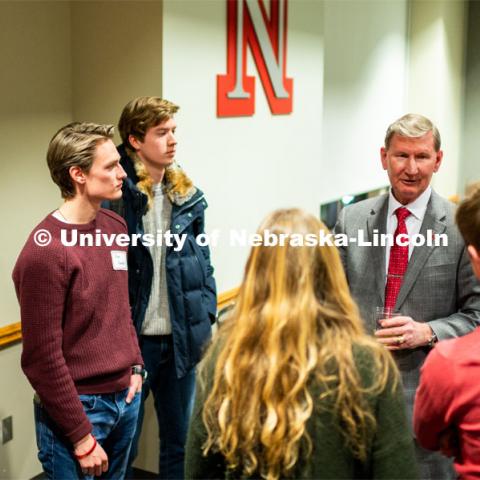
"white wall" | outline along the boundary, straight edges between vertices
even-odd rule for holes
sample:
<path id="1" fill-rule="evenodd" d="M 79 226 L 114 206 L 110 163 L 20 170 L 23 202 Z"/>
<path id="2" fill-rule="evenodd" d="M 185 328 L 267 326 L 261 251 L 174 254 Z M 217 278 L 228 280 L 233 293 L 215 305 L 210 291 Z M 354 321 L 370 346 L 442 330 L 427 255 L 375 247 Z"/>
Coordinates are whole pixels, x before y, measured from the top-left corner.
<path id="1" fill-rule="evenodd" d="M 72 2 L 73 117 L 78 121 L 90 121 L 117 125 L 123 107 L 133 98 L 144 95 L 161 96 L 162 90 L 162 1 L 129 1 L 104 1 Z"/>
<path id="2" fill-rule="evenodd" d="M 461 174 L 461 147 L 463 126 L 464 64 L 465 60 L 466 14 L 464 0 L 437 0 L 433 2 L 426 2 L 422 0 L 413 0 L 411 4 L 409 42 L 410 61 L 408 67 L 409 72 L 407 110 L 426 115 L 438 126 L 442 139 L 442 148 L 444 152 L 444 159 L 440 170 L 433 178 L 432 184 L 441 195 L 446 196 L 458 193 L 458 185 Z"/>
<path id="3" fill-rule="evenodd" d="M 0 78 L 0 149 L 3 158 L 0 163 L 2 220 L 0 270 L 0 327 L 20 320 L 18 307 L 11 278 L 11 272 L 18 254 L 31 230 L 48 212 L 56 208 L 61 202 L 58 190 L 50 180 L 45 158 L 48 142 L 58 128 L 71 120 L 70 4 L 64 2 L 0 2 L 0 60 L 2 67 Z M 0 352 L 0 419 L 13 415 L 13 440 L 0 447 L 0 478 L 17 479 L 31 478 L 42 470 L 36 456 L 35 433 L 33 419 L 32 390 L 20 369 L 20 344 Z"/>
<path id="4" fill-rule="evenodd" d="M 318 211 L 318 192 L 322 176 L 321 151 L 323 60 L 323 2 L 290 1 L 289 10 L 287 76 L 294 78 L 294 105 L 292 115 L 271 116 L 259 77 L 256 82 L 256 111 L 254 116 L 239 118 L 216 118 L 216 74 L 226 74 L 226 2 L 186 1 L 165 3 L 164 9 L 163 70 L 164 96 L 182 106 L 178 116 L 178 150 L 177 159 L 194 181 L 206 194 L 210 207 L 207 211 L 207 227 L 211 230 L 218 228 L 222 234 L 218 247 L 212 249 L 219 292 L 239 284 L 247 249 L 229 246 L 229 229 L 245 228 L 254 233 L 263 216 L 272 209 L 287 206 L 301 206 L 314 213 Z M 249 52 L 247 73 L 256 75 L 256 69 Z"/>
<path id="5" fill-rule="evenodd" d="M 383 143 L 387 126 L 404 113 L 405 98 L 406 62 L 407 0 L 395 0 L 386 2 L 372 1 L 345 0 L 340 2 L 325 2 L 325 84 L 324 93 L 322 171 L 319 199 L 325 201 L 336 199 L 345 194 L 361 193 L 388 184 L 388 177 L 381 167 L 379 150 Z"/>
<path id="6" fill-rule="evenodd" d="M 70 7 L 68 3 L 46 2 L 0 2 L 0 60 L 3 68 L 0 77 L 0 149 L 2 156 L 0 167 L 2 186 L 0 193 L 0 204 L 2 208 L 2 223 L 0 269 L 0 303 L 2 307 L 0 318 L 0 326 L 19 321 L 19 312 L 11 278 L 11 272 L 16 258 L 32 228 L 51 210 L 55 209 L 60 202 L 58 190 L 51 181 L 45 159 L 48 142 L 58 128 L 71 119 Z"/>
<path id="7" fill-rule="evenodd" d="M 480 2 L 469 2 L 468 17 L 468 43 L 466 59 L 465 91 L 464 102 L 464 126 L 463 130 L 459 182 L 458 192 L 462 193 L 468 184 L 480 180 L 479 141 L 480 109 L 480 31 L 478 27 L 480 23 Z"/>
<path id="8" fill-rule="evenodd" d="M 360 192 L 383 185 L 388 182 L 379 162 L 379 151 L 387 124 L 404 112 L 407 8 L 406 1 L 380 2 L 374 1 L 328 2 L 290 1 L 289 6 L 287 76 L 294 78 L 294 106 L 292 115 L 272 117 L 257 75 L 256 111 L 254 117 L 232 118 L 216 118 L 216 75 L 226 72 L 226 6 L 223 2 L 193 1 L 165 2 L 164 61 L 164 96 L 180 104 L 178 160 L 205 191 L 210 205 L 207 216 L 208 229 L 221 228 L 222 236 L 218 247 L 212 249 L 219 291 L 235 286 L 240 282 L 246 250 L 229 246 L 228 233 L 229 228 L 246 228 L 253 232 L 263 216 L 272 209 L 289 206 L 300 206 L 318 215 L 319 204 L 347 193 Z M 258 75 L 255 66 L 249 57 L 248 74 Z M 188 57 L 178 55 L 178 51 L 188 51 Z"/>
<path id="9" fill-rule="evenodd" d="M 0 391 L 2 395 L 0 402 L 0 419 L 13 415 L 13 439 L 9 442 L 0 446 L 0 480 L 21 480 L 31 478 L 43 471 L 37 457 L 37 448 L 35 438 L 35 432 L 33 410 L 33 395 L 31 387 L 19 368 L 20 363 L 21 345 L 17 344 L 4 350 L 0 350 L 0 364 L 2 371 L 0 378 Z"/>

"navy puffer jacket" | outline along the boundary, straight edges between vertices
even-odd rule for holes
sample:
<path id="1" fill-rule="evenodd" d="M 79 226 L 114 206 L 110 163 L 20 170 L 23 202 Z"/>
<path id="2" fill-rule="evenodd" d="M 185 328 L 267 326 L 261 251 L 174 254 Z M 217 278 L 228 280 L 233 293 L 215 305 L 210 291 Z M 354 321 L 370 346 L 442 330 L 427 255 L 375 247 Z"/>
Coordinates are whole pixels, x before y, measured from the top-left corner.
<path id="1" fill-rule="evenodd" d="M 211 324 L 215 321 L 216 311 L 216 288 L 208 247 L 200 247 L 195 240 L 198 235 L 204 233 L 204 211 L 207 207 L 207 203 L 202 192 L 195 188 L 195 193 L 185 201 L 172 202 L 171 233 L 188 235 L 183 249 L 176 251 L 173 246 L 166 248 L 166 274 L 177 378 L 181 378 L 198 363 L 204 348 L 211 336 Z M 129 285 L 129 295 L 133 322 L 139 335 L 144 319 L 152 285 L 153 265 L 152 258 L 147 248 L 139 242 L 139 246 L 130 246 L 128 253 Z M 121 163 L 128 176 L 124 182 L 122 200 L 107 202 L 103 205 L 119 214 L 126 220 L 129 234 L 144 234 L 142 218 L 146 210 L 147 198 L 136 186 L 138 179 L 132 162 L 122 144 L 118 149 L 121 156 Z"/>

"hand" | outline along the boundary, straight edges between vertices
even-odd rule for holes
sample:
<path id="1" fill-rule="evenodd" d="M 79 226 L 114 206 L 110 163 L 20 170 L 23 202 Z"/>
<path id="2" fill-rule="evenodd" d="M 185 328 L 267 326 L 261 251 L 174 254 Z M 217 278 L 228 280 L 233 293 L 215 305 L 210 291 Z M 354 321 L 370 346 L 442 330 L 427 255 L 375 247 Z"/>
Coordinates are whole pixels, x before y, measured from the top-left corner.
<path id="1" fill-rule="evenodd" d="M 98 441 L 93 451 L 87 456 L 78 460 L 83 473 L 83 474 L 88 475 L 99 476 L 108 471 L 108 458 L 106 453 Z M 89 434 L 74 445 L 74 455 L 83 455 L 90 450 L 95 440 L 91 434 Z"/>
<path id="2" fill-rule="evenodd" d="M 130 384 L 126 399 L 126 403 L 129 404 L 131 403 L 134 397 L 137 392 L 141 392 L 142 388 L 143 380 L 142 376 L 138 374 L 135 374 L 130 376 Z"/>
<path id="3" fill-rule="evenodd" d="M 404 316 L 392 317 L 394 318 L 380 320 L 379 324 L 383 327 L 376 331 L 375 335 L 378 341 L 386 346 L 390 350 L 395 350 L 412 349 L 417 347 L 424 346 L 428 344 L 433 334 L 432 330 L 428 323 L 417 322 L 410 317 Z"/>

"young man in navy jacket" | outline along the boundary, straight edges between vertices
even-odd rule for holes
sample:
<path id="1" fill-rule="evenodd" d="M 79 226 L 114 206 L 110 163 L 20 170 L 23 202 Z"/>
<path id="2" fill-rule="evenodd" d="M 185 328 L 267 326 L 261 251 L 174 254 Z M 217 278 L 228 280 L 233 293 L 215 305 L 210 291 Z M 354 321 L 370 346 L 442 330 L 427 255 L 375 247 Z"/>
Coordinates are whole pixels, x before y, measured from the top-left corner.
<path id="1" fill-rule="evenodd" d="M 199 246 L 196 240 L 197 236 L 204 233 L 204 214 L 207 204 L 203 194 L 174 162 L 177 142 L 175 136 L 176 123 L 174 116 L 179 107 L 168 101 L 157 97 L 140 97 L 128 103 L 121 114 L 119 129 L 123 143 L 118 147 L 122 165 L 128 176 L 123 187 L 122 199 L 108 205 L 126 220 L 129 233 L 141 236 L 148 234 L 157 240 L 130 246 L 128 254 L 129 270 L 129 289 L 132 314 L 148 376 L 143 391 L 143 401 L 152 390 L 159 427 L 160 443 L 159 467 L 160 478 L 181 479 L 184 475 L 184 448 L 195 388 L 195 367 L 211 334 L 211 325 L 216 319 L 216 289 L 208 246 Z M 185 243 L 167 246 L 164 237 L 165 233 L 180 235 Z M 135 458 L 143 417 L 142 407 L 130 461 Z"/>

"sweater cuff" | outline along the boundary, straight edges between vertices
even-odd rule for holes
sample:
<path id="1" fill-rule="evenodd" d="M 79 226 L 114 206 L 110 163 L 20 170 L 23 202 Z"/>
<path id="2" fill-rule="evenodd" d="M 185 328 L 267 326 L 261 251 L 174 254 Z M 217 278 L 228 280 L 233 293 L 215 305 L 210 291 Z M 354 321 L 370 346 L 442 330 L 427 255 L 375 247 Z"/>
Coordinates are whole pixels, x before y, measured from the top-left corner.
<path id="1" fill-rule="evenodd" d="M 66 433 L 67 437 L 73 445 L 74 444 L 92 432 L 92 426 L 90 422 L 87 417 L 72 431 Z"/>

